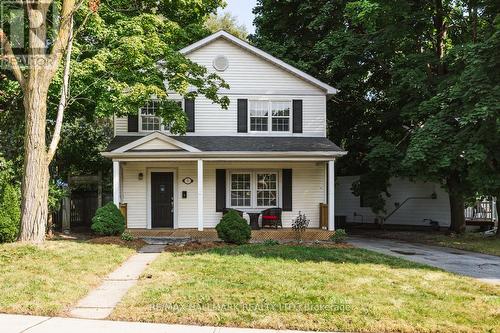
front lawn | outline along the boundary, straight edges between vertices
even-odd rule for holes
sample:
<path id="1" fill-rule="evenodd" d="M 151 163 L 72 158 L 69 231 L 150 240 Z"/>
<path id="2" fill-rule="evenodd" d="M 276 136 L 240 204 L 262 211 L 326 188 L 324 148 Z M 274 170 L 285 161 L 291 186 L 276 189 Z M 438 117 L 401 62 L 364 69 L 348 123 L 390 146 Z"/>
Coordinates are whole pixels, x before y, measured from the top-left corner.
<path id="1" fill-rule="evenodd" d="M 115 269 L 125 260 L 134 253 L 135 249 L 124 246 L 109 244 L 97 244 L 86 241 L 64 240 L 46 241 L 42 246 L 37 246 L 14 244 L 0 244 L 0 313 L 18 313 L 49 316 L 58 315 L 63 315 L 65 310 L 87 294 L 91 289 L 99 284 L 102 277 Z"/>
<path id="2" fill-rule="evenodd" d="M 131 289 L 112 315 L 113 319 L 173 323 L 285 329 L 358 331 L 375 332 L 483 332 L 494 331 L 499 324 L 500 287 L 480 283 L 472 279 L 458 276 L 425 266 L 359 249 L 286 246 L 245 245 L 237 247 L 225 247 L 193 252 L 167 252 L 162 254 L 143 275 L 138 285 Z"/>

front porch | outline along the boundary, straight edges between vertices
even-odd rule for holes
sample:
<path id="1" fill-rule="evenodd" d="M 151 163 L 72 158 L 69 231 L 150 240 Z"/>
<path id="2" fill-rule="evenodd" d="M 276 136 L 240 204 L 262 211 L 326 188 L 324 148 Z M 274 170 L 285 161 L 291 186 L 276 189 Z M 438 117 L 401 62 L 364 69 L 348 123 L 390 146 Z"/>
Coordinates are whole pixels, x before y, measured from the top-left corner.
<path id="1" fill-rule="evenodd" d="M 160 228 L 205 230 L 214 228 L 219 222 L 224 211 L 231 207 L 254 216 L 269 208 L 281 208 L 281 227 L 291 228 L 293 219 L 301 212 L 311 220 L 309 228 L 320 228 L 320 204 L 327 205 L 321 214 L 327 222 L 323 226 L 332 232 L 335 228 L 334 186 L 335 182 L 335 158 L 346 154 L 325 138 L 312 138 L 292 137 L 288 138 L 242 137 L 172 137 L 157 132 L 144 137 L 129 137 L 113 142 L 103 155 L 113 159 L 113 201 L 118 206 L 127 205 L 127 229 L 151 230 Z"/>
<path id="2" fill-rule="evenodd" d="M 215 227 L 228 207 L 252 214 L 259 213 L 270 207 L 282 208 L 281 219 L 283 228 L 291 228 L 293 219 L 302 211 L 311 220 L 309 228 L 320 228 L 320 220 L 326 221 L 323 227 L 329 230 L 334 230 L 334 205 L 324 205 L 334 201 L 334 182 L 333 161 L 298 161 L 214 160 L 164 160 L 150 161 L 114 161 L 114 201 L 117 206 L 126 206 L 127 229 L 195 229 L 202 231 Z M 159 210 L 166 212 L 158 215 Z"/>
<path id="3" fill-rule="evenodd" d="M 131 234 L 138 238 L 145 237 L 151 237 L 190 238 L 196 240 L 201 240 L 216 241 L 218 238 L 216 230 L 212 228 L 208 228 L 201 231 L 197 229 L 127 229 Z M 284 228 L 282 229 L 268 229 L 252 230 L 252 241 L 258 241 L 273 240 L 282 241 L 293 240 L 296 238 L 295 231 L 290 228 Z M 332 231 L 316 228 L 309 228 L 304 233 L 302 239 L 305 241 L 327 241 L 334 232 Z"/>

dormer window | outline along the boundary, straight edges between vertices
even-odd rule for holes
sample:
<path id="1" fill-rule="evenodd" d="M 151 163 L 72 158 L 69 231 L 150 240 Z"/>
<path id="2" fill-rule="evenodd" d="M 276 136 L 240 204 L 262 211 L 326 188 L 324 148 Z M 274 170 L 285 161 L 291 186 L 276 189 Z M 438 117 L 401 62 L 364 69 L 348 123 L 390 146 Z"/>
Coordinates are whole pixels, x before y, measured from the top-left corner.
<path id="1" fill-rule="evenodd" d="M 257 100 L 249 100 L 249 124 L 250 132 L 290 132 L 291 101 L 279 101 Z"/>

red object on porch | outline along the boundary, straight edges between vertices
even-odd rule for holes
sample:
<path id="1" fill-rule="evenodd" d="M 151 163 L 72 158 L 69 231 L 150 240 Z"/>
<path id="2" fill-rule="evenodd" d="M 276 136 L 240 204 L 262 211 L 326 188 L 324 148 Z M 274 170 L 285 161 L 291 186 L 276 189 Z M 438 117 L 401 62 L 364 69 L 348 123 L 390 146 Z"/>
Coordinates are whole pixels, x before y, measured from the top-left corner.
<path id="1" fill-rule="evenodd" d="M 268 226 L 276 228 L 278 228 L 278 226 L 282 227 L 281 217 L 282 213 L 282 209 L 280 208 L 269 208 L 271 209 L 267 209 L 262 212 L 262 228 Z"/>

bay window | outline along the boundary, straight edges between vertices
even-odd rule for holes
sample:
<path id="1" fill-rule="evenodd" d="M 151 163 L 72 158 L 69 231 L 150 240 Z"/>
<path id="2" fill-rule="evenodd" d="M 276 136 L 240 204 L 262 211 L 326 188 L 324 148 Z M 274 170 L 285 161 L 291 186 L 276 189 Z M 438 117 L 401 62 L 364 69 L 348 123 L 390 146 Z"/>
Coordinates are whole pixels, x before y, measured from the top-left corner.
<path id="1" fill-rule="evenodd" d="M 292 101 L 279 101 L 257 100 L 249 100 L 249 114 L 250 132 L 290 132 L 291 102 Z"/>
<path id="2" fill-rule="evenodd" d="M 235 171 L 230 172 L 229 181 L 230 186 L 229 187 L 229 206 L 235 208 L 263 208 L 276 207 L 279 205 L 278 194 L 278 173 L 273 171 Z"/>

